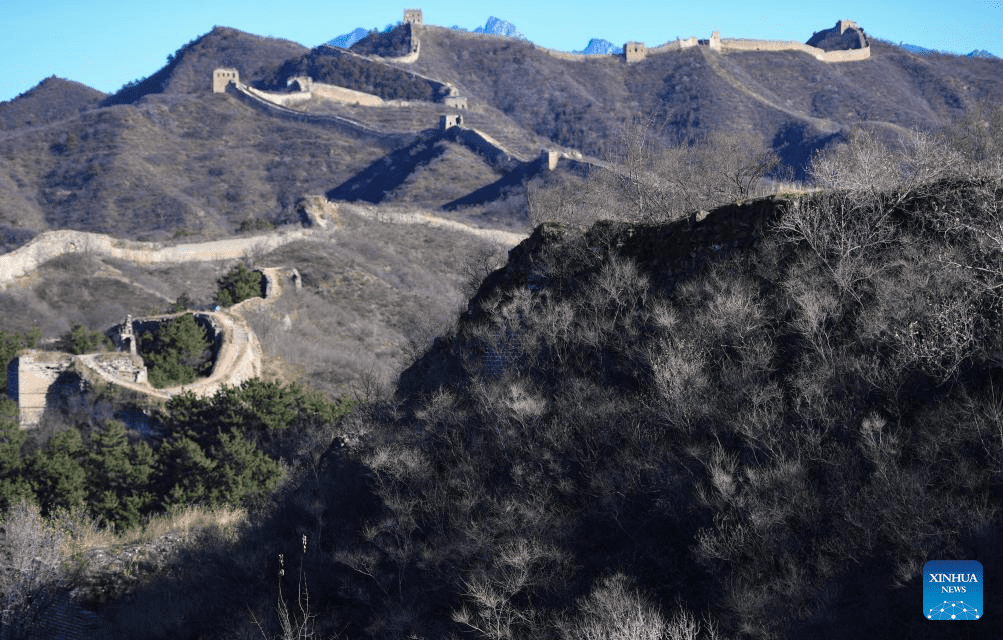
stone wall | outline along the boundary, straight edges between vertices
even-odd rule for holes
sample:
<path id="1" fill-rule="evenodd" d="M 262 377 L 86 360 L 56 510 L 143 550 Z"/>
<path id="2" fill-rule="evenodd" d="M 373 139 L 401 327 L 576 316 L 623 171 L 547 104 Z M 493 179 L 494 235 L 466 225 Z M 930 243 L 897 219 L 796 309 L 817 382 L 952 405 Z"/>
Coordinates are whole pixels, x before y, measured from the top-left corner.
<path id="1" fill-rule="evenodd" d="M 422 11 L 419 7 L 418 9 L 404 9 L 403 14 L 403 22 L 406 24 L 421 25 L 423 22 L 423 16 Z"/>
<path id="2" fill-rule="evenodd" d="M 463 118 L 462 120 L 462 115 L 454 114 L 444 114 L 440 115 L 439 124 L 439 129 L 442 131 L 455 127 L 462 126 Z"/>
<path id="3" fill-rule="evenodd" d="M 863 60 L 870 57 L 870 48 L 830 51 L 826 51 L 803 43 L 793 42 L 741 39 L 722 39 L 721 44 L 721 51 L 799 51 L 807 54 L 822 62 L 837 62 Z"/>
<path id="4" fill-rule="evenodd" d="M 644 60 L 647 55 L 647 51 L 643 42 L 632 41 L 624 44 L 623 49 L 626 62 L 630 63 Z"/>
<path id="5" fill-rule="evenodd" d="M 139 264 L 177 263 L 239 259 L 254 253 L 266 253 L 288 243 L 307 237 L 311 233 L 303 228 L 258 236 L 169 246 L 161 243 L 138 242 L 117 239 L 101 234 L 67 230 L 50 231 L 44 232 L 25 245 L 12 252 L 0 256 L 0 291 L 20 278 L 27 277 L 42 264 L 57 257 L 68 254 L 88 254 L 125 260 Z"/>
<path id="6" fill-rule="evenodd" d="M 387 103 L 379 96 L 334 85 L 319 83 L 314 83 L 312 92 L 314 96 L 324 99 L 342 103 L 352 104 L 356 104 L 364 106 L 382 106 Z"/>
<path id="7" fill-rule="evenodd" d="M 231 83 L 240 83 L 238 70 L 231 68 L 218 68 L 214 70 L 212 78 L 212 89 L 213 93 L 224 93 L 227 86 Z"/>
<path id="8" fill-rule="evenodd" d="M 169 397 L 178 390 L 156 390 L 148 384 L 147 369 L 141 356 L 127 352 L 107 352 L 78 355 L 36 350 L 24 350 L 8 364 L 8 396 L 18 404 L 21 429 L 29 429 L 37 427 L 51 402 L 50 396 L 77 397 L 97 382 L 108 383 L 160 399 Z M 197 323 L 207 330 L 213 349 L 214 366 L 210 379 L 203 379 L 200 395 L 213 394 L 221 383 L 232 383 L 257 375 L 252 366 L 247 372 L 235 371 L 218 371 L 217 365 L 231 367 L 231 362 L 220 365 L 220 356 L 225 337 L 223 329 L 214 314 L 195 312 L 194 317 Z M 123 331 L 121 327 L 114 327 L 108 332 L 113 335 L 131 334 L 137 336 L 158 330 L 161 324 L 181 314 L 167 314 L 137 319 L 127 318 L 131 331 Z M 77 374 L 79 388 L 70 389 L 64 386 L 56 392 L 56 386 L 62 376 L 71 371 Z M 227 379 L 213 384 L 213 378 L 219 379 L 225 375 Z M 243 365 L 241 356 L 233 361 Z"/>
<path id="9" fill-rule="evenodd" d="M 624 58 L 627 63 L 639 62 L 650 56 L 685 49 L 703 44 L 713 51 L 728 52 L 763 51 L 797 51 L 809 54 L 817 60 L 828 63 L 864 60 L 870 57 L 870 47 L 866 45 L 866 40 L 861 34 L 861 41 L 866 46 L 856 49 L 827 51 L 800 42 L 726 38 L 722 39 L 719 32 L 715 31 L 708 40 L 699 41 L 694 37 L 680 39 L 654 47 L 646 47 L 642 42 L 627 42 L 624 46 Z M 836 26 L 844 31 L 851 28 L 862 32 L 852 21 L 842 20 Z"/>
<path id="10" fill-rule="evenodd" d="M 244 89 L 249 93 L 259 98 L 284 107 L 289 107 L 309 101 L 312 97 L 312 91 L 286 92 L 272 92 L 260 90 L 246 85 Z"/>
<path id="11" fill-rule="evenodd" d="M 447 134 L 482 157 L 498 169 L 505 171 L 512 171 L 525 161 L 507 149 L 499 142 L 487 134 L 476 129 L 455 126 L 447 129 Z"/>
<path id="12" fill-rule="evenodd" d="M 26 429 L 38 426 L 47 406 L 47 396 L 51 387 L 62 374 L 73 367 L 74 356 L 67 354 L 27 350 L 12 359 L 8 365 L 8 397 L 18 403 L 20 428 Z"/>

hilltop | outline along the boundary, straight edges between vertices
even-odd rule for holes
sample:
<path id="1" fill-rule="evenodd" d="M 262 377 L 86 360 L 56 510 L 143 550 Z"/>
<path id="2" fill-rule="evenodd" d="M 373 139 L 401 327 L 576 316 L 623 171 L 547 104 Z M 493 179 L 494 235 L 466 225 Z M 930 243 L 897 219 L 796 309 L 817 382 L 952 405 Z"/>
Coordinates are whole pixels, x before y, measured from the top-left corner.
<path id="1" fill-rule="evenodd" d="M 0 130 L 12 130 L 24 127 L 40 126 L 75 116 L 81 112 L 97 107 L 107 96 L 101 92 L 76 82 L 52 76 L 43 80 L 36 86 L 9 102 L 0 102 Z"/>
<path id="2" fill-rule="evenodd" d="M 686 144 L 718 134 L 741 134 L 757 139 L 776 152 L 795 176 L 801 176 L 808 156 L 859 126 L 894 135 L 909 128 L 937 129 L 1003 94 L 999 60 L 936 55 L 919 57 L 872 38 L 870 58 L 850 63 L 824 63 L 794 51 L 710 52 L 706 45 L 655 54 L 630 65 L 617 55 L 578 56 L 548 51 L 525 41 L 422 25 L 401 25 L 387 33 L 370 34 L 352 47 L 363 56 L 324 46 L 311 50 L 297 44 L 220 27 L 180 48 L 162 69 L 104 99 L 76 85 L 53 82 L 0 107 L 4 129 L 0 181 L 11 185 L 0 204 L 8 226 L 29 232 L 66 227 L 154 240 L 180 233 L 213 238 L 233 232 L 248 217 L 275 223 L 296 222 L 295 202 L 305 194 L 330 192 L 382 157 L 392 157 L 424 130 L 435 128 L 440 113 L 457 109 L 444 104 L 443 91 L 448 87 L 469 105 L 467 121 L 528 160 L 545 145 L 599 159 L 609 158 L 626 123 L 645 121 L 660 145 Z M 248 86 L 282 92 L 297 75 L 412 104 L 396 107 L 313 101 L 301 108 L 363 124 L 369 130 L 397 135 L 389 137 L 274 116 L 229 99 L 210 96 L 209 76 L 218 67 L 233 67 Z M 452 180 L 449 193 L 422 205 L 444 206 L 484 187 L 483 172 L 475 169 L 468 180 Z M 408 50 L 416 42 L 421 49 L 413 62 L 379 57 L 378 52 Z"/>

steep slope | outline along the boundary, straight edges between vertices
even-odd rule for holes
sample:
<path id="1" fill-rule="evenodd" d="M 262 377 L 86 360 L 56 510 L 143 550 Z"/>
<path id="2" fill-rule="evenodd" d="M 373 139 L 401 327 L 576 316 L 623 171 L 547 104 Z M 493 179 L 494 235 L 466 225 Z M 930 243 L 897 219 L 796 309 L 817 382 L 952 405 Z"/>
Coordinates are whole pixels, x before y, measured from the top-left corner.
<path id="1" fill-rule="evenodd" d="M 997 291 L 1003 280 L 998 225 L 1003 186 L 998 180 L 949 179 L 906 192 L 885 192 L 884 205 L 849 193 L 818 193 L 803 198 L 758 200 L 713 210 L 701 219 L 654 225 L 597 224 L 585 233 L 556 225 L 542 226 L 509 254 L 508 264 L 488 277 L 459 319 L 401 379 L 396 395 L 371 403 L 338 425 L 307 468 L 278 496 L 261 523 L 176 562 L 167 580 L 148 583 L 103 610 L 124 636 L 162 615 L 164 593 L 175 593 L 169 624 L 157 637 L 182 637 L 212 618 L 236 628 L 249 608 L 272 615 L 276 596 L 275 554 L 284 553 L 299 571 L 281 593 L 307 583 L 319 634 L 364 638 L 457 636 L 525 638 L 612 637 L 625 626 L 695 638 L 908 638 L 928 636 L 930 622 L 920 615 L 924 563 L 931 558 L 974 558 L 990 576 L 1003 570 L 997 549 L 1003 533 L 999 424 L 1002 339 Z M 999 637 L 1002 621 L 987 615 L 957 636 Z M 985 589 L 983 612 L 1003 607 L 1003 591 Z"/>
<path id="2" fill-rule="evenodd" d="M 847 63 L 824 63 L 798 52 L 757 52 L 711 53 L 704 47 L 653 55 L 639 63 L 626 65 L 622 58 L 560 59 L 528 43 L 426 26 L 421 29 L 421 58 L 412 66 L 423 73 L 455 83 L 464 95 L 491 104 L 536 133 L 590 153 L 599 153 L 623 124 L 637 117 L 651 119 L 665 140 L 691 139 L 715 132 L 746 128 L 759 132 L 767 141 L 786 137 L 783 132 L 798 129 L 807 136 L 794 156 L 801 154 L 835 131 L 866 124 L 888 124 L 894 127 L 937 127 L 959 116 L 977 102 L 988 102 L 1003 94 L 1003 62 L 989 59 L 974 60 L 960 56 L 918 57 L 871 38 L 872 59 Z"/>
<path id="3" fill-rule="evenodd" d="M 0 167 L 16 187 L 16 193 L 0 199 L 0 215 L 11 225 L 39 231 L 49 228 L 69 228 L 137 239 L 163 239 L 178 235 L 213 237 L 233 233 L 245 219 L 260 219 L 275 223 L 298 221 L 295 203 L 307 193 L 321 193 L 387 151 L 369 139 L 361 139 L 341 129 L 279 119 L 258 112 L 229 96 L 204 95 L 150 96 L 139 105 L 122 105 L 94 110 L 42 130 L 18 129 L 0 139 Z M 23 210 L 23 201 L 38 203 Z"/>

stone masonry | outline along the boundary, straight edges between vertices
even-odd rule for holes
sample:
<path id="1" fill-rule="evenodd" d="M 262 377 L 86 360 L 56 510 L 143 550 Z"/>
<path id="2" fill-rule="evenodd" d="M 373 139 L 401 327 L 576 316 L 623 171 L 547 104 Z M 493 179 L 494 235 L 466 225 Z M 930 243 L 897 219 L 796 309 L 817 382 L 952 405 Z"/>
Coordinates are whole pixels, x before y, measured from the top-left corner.
<path id="1" fill-rule="evenodd" d="M 239 84 L 240 80 L 238 70 L 231 68 L 218 68 L 214 70 L 212 78 L 212 87 L 213 93 L 225 93 L 227 86 L 231 83 Z"/>
<path id="2" fill-rule="evenodd" d="M 403 21 L 405 24 L 422 25 L 423 21 L 422 11 L 419 7 L 418 9 L 405 9 L 403 13 Z"/>

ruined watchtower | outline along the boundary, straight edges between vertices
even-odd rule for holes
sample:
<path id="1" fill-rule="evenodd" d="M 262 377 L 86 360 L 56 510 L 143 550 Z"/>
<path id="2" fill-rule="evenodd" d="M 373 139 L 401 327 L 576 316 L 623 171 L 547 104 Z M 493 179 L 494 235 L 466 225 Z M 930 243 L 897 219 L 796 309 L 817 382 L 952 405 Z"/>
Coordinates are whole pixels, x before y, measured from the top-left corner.
<path id="1" fill-rule="evenodd" d="M 626 43 L 623 48 L 625 57 L 627 63 L 639 62 L 645 59 L 647 55 L 646 47 L 644 43 L 631 41 Z"/>
<path id="2" fill-rule="evenodd" d="M 422 10 L 420 9 L 404 9 L 403 16 L 403 21 L 405 24 L 422 25 L 423 21 Z"/>
<path id="3" fill-rule="evenodd" d="M 137 355 L 137 349 L 136 338 L 133 325 L 133 319 L 130 313 L 119 327 L 116 345 L 120 351 L 127 351 L 133 355 Z"/>
<path id="4" fill-rule="evenodd" d="M 554 149 L 542 148 L 540 155 L 540 160 L 541 166 L 546 167 L 547 171 L 552 171 L 557 168 L 560 157 L 560 152 Z"/>
<path id="5" fill-rule="evenodd" d="M 213 71 L 212 82 L 212 89 L 213 93 L 226 93 L 226 87 L 232 82 L 236 84 L 240 82 L 238 70 L 233 68 L 218 68 Z"/>
<path id="6" fill-rule="evenodd" d="M 463 119 L 462 115 L 456 114 L 444 114 L 440 115 L 439 128 L 442 132 L 453 127 L 463 126 Z"/>
<path id="7" fill-rule="evenodd" d="M 854 29 L 859 31 L 863 30 L 852 20 L 846 20 L 844 19 L 837 22 L 837 27 L 842 35 L 847 29 Z"/>
<path id="8" fill-rule="evenodd" d="M 721 51 L 722 46 L 720 32 L 718 31 L 713 31 L 709 40 L 708 45 L 709 49 L 717 51 Z"/>

